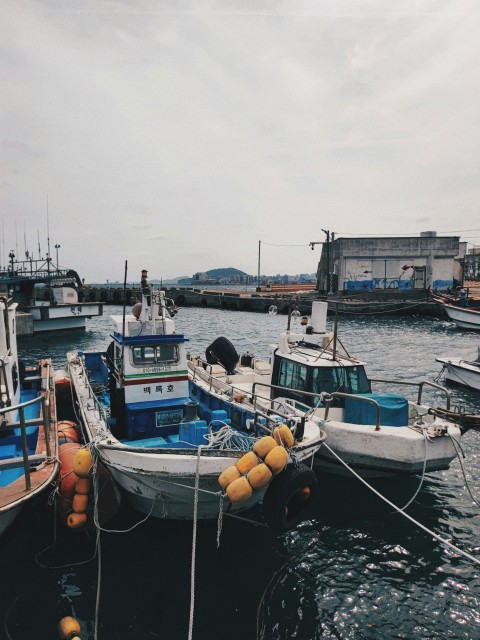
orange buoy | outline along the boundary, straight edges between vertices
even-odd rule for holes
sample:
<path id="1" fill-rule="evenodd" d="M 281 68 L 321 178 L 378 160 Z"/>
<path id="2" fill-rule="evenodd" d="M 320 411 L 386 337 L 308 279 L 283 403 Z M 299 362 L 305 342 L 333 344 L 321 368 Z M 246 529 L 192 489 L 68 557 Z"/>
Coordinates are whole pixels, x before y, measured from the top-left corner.
<path id="1" fill-rule="evenodd" d="M 230 500 L 233 504 L 240 504 L 248 500 L 252 496 L 253 490 L 245 475 L 240 477 L 229 484 L 226 490 L 227 495 Z"/>
<path id="2" fill-rule="evenodd" d="M 75 485 L 75 493 L 78 494 L 86 495 L 90 492 L 91 486 L 91 479 L 89 478 L 77 478 Z"/>
<path id="3" fill-rule="evenodd" d="M 274 476 L 278 475 L 285 467 L 287 463 L 288 459 L 288 453 L 284 447 L 277 445 L 269 452 L 265 458 L 265 462 L 272 472 Z"/>
<path id="4" fill-rule="evenodd" d="M 268 466 L 265 463 L 261 463 L 251 469 L 246 476 L 249 483 L 255 491 L 264 487 L 269 483 L 272 478 L 272 473 Z"/>
<path id="5" fill-rule="evenodd" d="M 80 623 L 74 618 L 70 616 L 66 616 L 59 621 L 58 628 L 59 637 L 63 640 L 72 640 L 75 638 L 80 638 L 81 628 Z"/>
<path id="6" fill-rule="evenodd" d="M 78 443 L 80 439 L 80 435 L 78 426 L 72 421 L 64 420 L 66 421 L 60 421 L 57 426 L 58 440 L 61 445 L 64 442 L 73 442 Z"/>
<path id="7" fill-rule="evenodd" d="M 77 513 L 73 512 L 68 515 L 66 522 L 68 527 L 72 529 L 79 529 L 84 527 L 87 523 L 88 518 L 86 513 Z"/>
<path id="8" fill-rule="evenodd" d="M 288 448 L 292 447 L 294 443 L 294 437 L 292 432 L 288 426 L 283 424 L 274 429 L 273 436 L 275 440 L 278 445 L 282 445 Z"/>
<path id="9" fill-rule="evenodd" d="M 88 495 L 76 493 L 73 497 L 72 504 L 72 508 L 75 513 L 85 513 L 88 505 Z"/>
<path id="10" fill-rule="evenodd" d="M 241 476 L 240 472 L 236 466 L 230 466 L 221 473 L 218 479 L 220 486 L 225 490 L 231 482 L 237 479 Z"/>
<path id="11" fill-rule="evenodd" d="M 236 466 L 240 474 L 247 473 L 251 469 L 257 465 L 260 461 L 257 455 L 253 451 L 249 451 L 240 458 L 236 464 Z"/>
<path id="12" fill-rule="evenodd" d="M 269 436 L 264 436 L 255 443 L 253 447 L 253 450 L 258 457 L 264 459 L 271 449 L 275 447 L 277 443 L 275 441 L 273 437 Z"/>
<path id="13" fill-rule="evenodd" d="M 89 448 L 81 448 L 76 454 L 73 463 L 73 471 L 77 477 L 81 478 L 85 478 L 90 477 L 93 469 L 93 460 Z"/>
<path id="14" fill-rule="evenodd" d="M 59 494 L 63 497 L 71 500 L 75 491 L 75 486 L 77 479 L 76 475 L 73 472 L 73 462 L 77 452 L 81 449 L 81 445 L 77 443 L 64 443 L 59 446 L 60 476 Z"/>

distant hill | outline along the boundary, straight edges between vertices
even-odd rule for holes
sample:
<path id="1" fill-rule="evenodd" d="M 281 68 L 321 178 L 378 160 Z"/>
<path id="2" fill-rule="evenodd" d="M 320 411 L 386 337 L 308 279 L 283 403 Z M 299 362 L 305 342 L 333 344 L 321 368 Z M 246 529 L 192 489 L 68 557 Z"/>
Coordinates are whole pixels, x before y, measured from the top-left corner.
<path id="1" fill-rule="evenodd" d="M 217 269 L 213 269 L 206 272 L 209 277 L 220 278 L 227 278 L 233 276 L 242 276 L 249 275 L 244 272 L 235 268 L 219 268 Z"/>

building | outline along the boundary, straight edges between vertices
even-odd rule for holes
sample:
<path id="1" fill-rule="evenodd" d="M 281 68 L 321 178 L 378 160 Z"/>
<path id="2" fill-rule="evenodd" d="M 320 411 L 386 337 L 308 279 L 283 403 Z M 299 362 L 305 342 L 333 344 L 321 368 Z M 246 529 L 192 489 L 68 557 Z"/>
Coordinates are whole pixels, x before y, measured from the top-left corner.
<path id="1" fill-rule="evenodd" d="M 460 242 L 458 237 L 437 237 L 436 231 L 422 232 L 418 237 L 344 238 L 340 237 L 323 244 L 317 275 L 317 290 L 328 292 L 344 291 L 407 290 L 419 289 L 446 290 L 462 282 L 461 267 L 467 244 Z"/>

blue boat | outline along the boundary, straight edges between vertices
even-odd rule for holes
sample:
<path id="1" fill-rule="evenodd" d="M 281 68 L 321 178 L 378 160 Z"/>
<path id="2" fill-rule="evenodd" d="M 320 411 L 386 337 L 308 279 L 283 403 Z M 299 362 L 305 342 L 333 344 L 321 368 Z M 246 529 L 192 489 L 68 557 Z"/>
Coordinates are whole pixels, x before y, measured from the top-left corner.
<path id="1" fill-rule="evenodd" d="M 176 519 L 215 518 L 222 512 L 236 514 L 262 503 L 271 525 L 286 528 L 303 519 L 314 497 L 316 482 L 314 471 L 302 463 L 311 459 L 322 443 L 325 435 L 313 421 L 275 411 L 252 411 L 242 425 L 233 424 L 226 410 L 218 407 L 214 398 L 205 401 L 189 391 L 186 346 L 189 338 L 176 332 L 174 319 L 177 309 L 162 291 L 149 286 L 146 272 L 142 271 L 141 301 L 134 305 L 130 314 L 112 316 L 113 329 L 112 340 L 104 352 L 72 352 L 67 355 L 68 370 L 86 437 L 125 497 L 137 511 L 157 518 Z M 267 441 L 277 447 L 274 455 L 261 449 Z M 284 518 L 285 509 L 293 497 L 289 519 Z M 281 461 L 277 469 L 273 460 L 277 453 Z"/>
<path id="2" fill-rule="evenodd" d="M 10 526 L 26 504 L 48 489 L 58 473 L 55 393 L 54 372 L 49 359 L 43 359 L 36 366 L 28 368 L 18 361 L 15 316 L 17 305 L 8 295 L 0 295 L 0 510 L 0 535 Z"/>

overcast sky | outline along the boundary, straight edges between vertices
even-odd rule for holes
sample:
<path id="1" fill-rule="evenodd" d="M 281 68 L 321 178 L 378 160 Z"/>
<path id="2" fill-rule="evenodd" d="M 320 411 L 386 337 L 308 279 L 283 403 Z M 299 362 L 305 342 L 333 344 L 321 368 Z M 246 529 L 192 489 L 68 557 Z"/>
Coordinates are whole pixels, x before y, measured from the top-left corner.
<path id="1" fill-rule="evenodd" d="M 415 235 L 429 229 L 480 245 L 480 4 L 477 0 L 294 0 L 281 2 L 256 0 L 193 1 L 101 0 L 0 0 L 1 128 L 1 265 L 12 248 L 24 257 L 25 247 L 36 256 L 47 253 L 47 219 L 53 260 L 57 243 L 60 266 L 75 268 L 87 281 L 122 280 L 127 259 L 129 282 L 145 267 L 152 278 L 169 278 L 220 267 L 234 267 L 256 275 L 260 240 L 262 274 L 315 272 L 321 247 L 309 248 L 309 242 L 324 241 L 326 229 L 338 235 Z"/>

